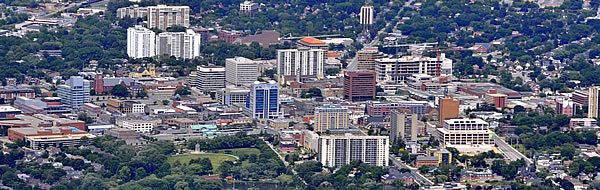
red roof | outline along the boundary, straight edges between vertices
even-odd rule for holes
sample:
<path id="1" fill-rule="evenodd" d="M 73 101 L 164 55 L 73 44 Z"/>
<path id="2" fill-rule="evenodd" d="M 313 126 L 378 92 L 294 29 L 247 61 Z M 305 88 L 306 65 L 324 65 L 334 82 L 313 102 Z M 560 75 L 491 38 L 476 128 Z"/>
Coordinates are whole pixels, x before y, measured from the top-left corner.
<path id="1" fill-rule="evenodd" d="M 327 55 L 327 57 L 339 57 L 342 55 L 337 53 L 332 52 L 328 52 Z"/>
<path id="2" fill-rule="evenodd" d="M 308 37 L 304 37 L 306 38 L 303 38 L 299 41 L 301 41 L 308 44 L 324 44 L 326 43 L 322 41 L 314 38 Z"/>

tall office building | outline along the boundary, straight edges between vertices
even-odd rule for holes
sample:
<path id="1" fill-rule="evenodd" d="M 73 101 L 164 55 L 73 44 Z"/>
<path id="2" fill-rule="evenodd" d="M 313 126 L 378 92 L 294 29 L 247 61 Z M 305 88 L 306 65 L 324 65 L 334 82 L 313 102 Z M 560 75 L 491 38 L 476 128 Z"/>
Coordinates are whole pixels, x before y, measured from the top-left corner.
<path id="1" fill-rule="evenodd" d="M 258 71 L 258 64 L 254 61 L 244 57 L 236 57 L 234 58 L 228 58 L 225 60 L 226 64 L 226 80 L 227 84 L 230 84 L 238 86 L 248 86 L 258 79 L 259 74 Z"/>
<path id="2" fill-rule="evenodd" d="M 279 86 L 275 81 L 271 81 L 267 83 L 263 83 L 256 81 L 251 85 L 249 95 L 246 101 L 246 114 L 253 118 L 258 118 L 262 119 L 275 118 L 279 116 L 279 103 L 278 99 L 279 91 Z"/>
<path id="3" fill-rule="evenodd" d="M 57 94 L 61 99 L 62 103 L 73 108 L 79 108 L 83 106 L 83 104 L 90 101 L 90 82 L 82 77 L 78 76 L 71 76 L 64 85 L 59 85 L 57 90 Z"/>
<path id="4" fill-rule="evenodd" d="M 384 56 L 382 52 L 379 52 L 377 47 L 364 47 L 364 48 L 357 52 L 357 62 L 358 60 L 357 69 L 360 70 L 366 70 L 375 71 L 376 65 L 377 62 L 374 60 L 382 58 Z"/>
<path id="5" fill-rule="evenodd" d="M 373 6 L 362 6 L 360 10 L 360 16 L 359 14 L 360 20 L 360 24 L 367 25 L 372 25 L 374 22 L 374 10 Z"/>
<path id="6" fill-rule="evenodd" d="M 139 25 L 136 25 L 127 29 L 127 53 L 129 57 L 136 58 L 150 57 L 155 56 L 156 35 L 153 31 L 143 27 Z"/>
<path id="7" fill-rule="evenodd" d="M 348 71 L 344 72 L 344 98 L 350 101 L 361 100 L 368 100 L 373 99 L 376 95 L 376 83 L 375 76 L 376 78 L 376 73 L 372 71 L 366 71 Z"/>
<path id="8" fill-rule="evenodd" d="M 321 136 L 318 140 L 318 156 L 319 160 L 323 166 L 332 167 L 338 167 L 349 164 L 351 161 L 358 160 L 362 161 L 364 163 L 375 166 L 389 166 L 389 141 L 387 136 L 357 136 L 349 134 L 345 134 L 344 136 Z"/>
<path id="9" fill-rule="evenodd" d="M 190 27 L 189 20 L 189 13 L 190 9 L 189 6 L 176 6 L 159 5 L 155 6 L 146 7 L 148 8 L 147 18 L 148 16 L 148 28 L 157 28 L 161 30 L 165 30 L 169 27 L 179 25 L 177 26 Z"/>
<path id="10" fill-rule="evenodd" d="M 318 132 L 325 132 L 331 129 L 343 129 L 348 128 L 349 118 L 348 109 L 347 107 L 343 107 L 337 104 L 327 104 L 320 107 L 315 108 L 315 125 L 314 130 Z"/>
<path id="11" fill-rule="evenodd" d="M 397 111 L 393 111 L 391 115 L 390 124 L 390 141 L 392 142 L 400 136 L 404 142 L 416 142 L 417 140 L 418 129 L 417 120 L 417 114 L 404 113 Z"/>
<path id="12" fill-rule="evenodd" d="M 167 55 L 185 59 L 192 59 L 196 57 L 200 56 L 200 34 L 195 33 L 190 28 L 185 32 L 163 32 L 158 35 L 156 43 L 156 47 L 157 55 Z"/>
<path id="13" fill-rule="evenodd" d="M 449 119 L 444 121 L 443 122 L 443 127 L 437 129 L 439 134 L 438 138 L 442 147 L 446 147 L 454 145 L 469 145 L 473 146 L 490 145 L 494 144 L 491 131 L 489 129 L 489 124 L 481 119 Z"/>
<path id="14" fill-rule="evenodd" d="M 451 96 L 447 96 L 439 100 L 439 119 L 440 124 L 445 120 L 455 118 L 457 118 L 459 113 L 459 102 L 456 100 Z"/>
<path id="15" fill-rule="evenodd" d="M 281 78 L 284 76 L 297 76 L 298 74 L 303 77 L 307 76 L 310 77 L 324 77 L 324 72 L 323 67 L 325 62 L 326 56 L 326 51 L 321 49 L 298 48 L 300 49 L 292 49 L 278 50 L 277 53 L 278 76 Z"/>
<path id="16" fill-rule="evenodd" d="M 440 58 L 436 58 L 421 56 L 405 56 L 398 58 L 386 58 L 376 59 L 376 65 L 375 69 L 377 73 L 377 81 L 386 81 L 392 83 L 397 83 L 405 80 L 414 74 L 425 74 L 433 76 L 446 76 L 452 74 L 452 60 L 445 57 L 445 54 L 440 54 Z"/>
<path id="17" fill-rule="evenodd" d="M 198 80 L 197 78 L 198 89 L 199 89 L 206 92 L 211 91 L 215 91 L 220 89 L 225 88 L 225 68 L 217 66 L 210 65 L 208 66 L 198 66 L 197 69 L 197 74 Z"/>
<path id="18" fill-rule="evenodd" d="M 588 118 L 597 118 L 599 117 L 600 107 L 599 105 L 600 101 L 600 86 L 594 86 L 589 88 L 588 99 Z"/>

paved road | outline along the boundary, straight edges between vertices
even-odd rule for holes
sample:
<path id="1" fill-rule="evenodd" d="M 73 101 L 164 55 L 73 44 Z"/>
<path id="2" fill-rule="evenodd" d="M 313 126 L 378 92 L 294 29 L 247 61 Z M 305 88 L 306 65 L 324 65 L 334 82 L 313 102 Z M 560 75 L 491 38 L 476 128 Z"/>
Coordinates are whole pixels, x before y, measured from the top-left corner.
<path id="1" fill-rule="evenodd" d="M 412 175 L 416 177 L 416 180 L 423 184 L 430 185 L 434 185 L 434 183 L 430 180 L 428 179 L 418 172 L 419 170 L 415 168 L 409 166 L 399 161 L 398 160 L 393 154 L 390 154 L 390 159 L 394 165 L 400 168 L 406 168 L 410 170 Z"/>
<path id="2" fill-rule="evenodd" d="M 377 34 L 369 44 L 365 45 L 367 47 L 371 47 L 376 46 L 380 43 L 379 40 L 379 35 L 383 34 L 385 30 L 391 23 L 392 22 L 387 22 L 385 27 L 378 31 Z M 350 71 L 357 70 L 358 63 L 357 56 L 357 54 L 348 65 L 346 68 L 346 70 Z M 405 7 L 409 7 L 415 0 L 408 0 L 398 12 L 401 12 Z M 398 17 L 397 15 L 396 18 Z"/>
<path id="3" fill-rule="evenodd" d="M 505 141 L 495 134 L 494 133 L 493 139 L 494 137 L 494 141 L 498 149 L 504 153 L 504 155 L 512 161 L 514 161 L 523 158 L 526 162 L 529 166 L 529 164 L 533 164 L 533 161 L 505 142 Z"/>

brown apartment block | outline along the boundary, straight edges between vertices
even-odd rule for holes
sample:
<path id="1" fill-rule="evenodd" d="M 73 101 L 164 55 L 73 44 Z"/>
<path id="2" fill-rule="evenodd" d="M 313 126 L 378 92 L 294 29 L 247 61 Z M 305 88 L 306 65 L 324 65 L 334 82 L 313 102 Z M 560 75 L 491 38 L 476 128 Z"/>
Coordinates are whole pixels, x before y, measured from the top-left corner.
<path id="1" fill-rule="evenodd" d="M 441 124 L 444 120 L 453 118 L 457 118 L 459 113 L 459 102 L 456 100 L 451 96 L 445 96 L 447 97 L 441 99 L 439 105 L 439 121 Z"/>
<path id="2" fill-rule="evenodd" d="M 357 70 L 359 71 L 346 71 L 344 74 L 344 98 L 350 101 L 361 100 L 369 100 L 374 98 L 376 94 L 376 73 L 373 71 Z"/>
<path id="3" fill-rule="evenodd" d="M 366 70 L 375 71 L 376 62 L 375 59 L 379 59 L 383 57 L 383 53 L 378 51 L 378 47 L 366 47 L 357 52 L 358 57 L 357 58 L 358 63 L 357 66 L 358 71 L 359 70 Z"/>

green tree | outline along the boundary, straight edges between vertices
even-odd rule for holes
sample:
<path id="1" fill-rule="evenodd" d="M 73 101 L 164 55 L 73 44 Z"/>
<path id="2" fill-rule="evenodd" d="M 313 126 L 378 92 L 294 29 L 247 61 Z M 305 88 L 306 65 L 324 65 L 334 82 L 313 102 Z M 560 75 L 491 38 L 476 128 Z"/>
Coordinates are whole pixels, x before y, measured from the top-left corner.
<path id="1" fill-rule="evenodd" d="M 118 84 L 113 87 L 110 92 L 113 96 L 124 97 L 128 96 L 128 88 L 121 84 Z"/>
<path id="2" fill-rule="evenodd" d="M 321 91 L 319 88 L 313 87 L 307 90 L 302 91 L 301 96 L 301 98 L 305 98 L 320 97 L 322 96 Z"/>
<path id="3" fill-rule="evenodd" d="M 131 169 L 127 166 L 123 166 L 123 168 L 122 166 L 118 173 L 118 178 L 124 181 L 129 181 L 131 177 L 132 171 L 131 173 Z"/>
<path id="4" fill-rule="evenodd" d="M 175 90 L 175 94 L 178 95 L 183 96 L 190 95 L 191 93 L 189 87 L 182 87 L 184 88 L 179 88 Z"/>

